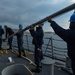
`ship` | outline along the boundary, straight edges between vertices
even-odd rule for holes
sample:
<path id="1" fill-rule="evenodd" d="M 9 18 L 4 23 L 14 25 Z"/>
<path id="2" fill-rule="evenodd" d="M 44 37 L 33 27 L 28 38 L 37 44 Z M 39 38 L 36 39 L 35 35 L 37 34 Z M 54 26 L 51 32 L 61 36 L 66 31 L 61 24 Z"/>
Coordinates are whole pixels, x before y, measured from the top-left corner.
<path id="1" fill-rule="evenodd" d="M 0 52 L 0 75 L 7 75 L 7 70 L 5 69 L 8 69 L 8 66 L 10 70 L 10 66 L 17 65 L 18 65 L 17 68 L 18 71 L 19 69 L 18 73 L 19 72 L 23 73 L 24 71 L 23 72 L 24 69 L 22 69 L 24 67 L 19 68 L 19 66 L 24 66 L 22 65 L 26 66 L 25 69 L 25 72 L 27 73 L 27 70 L 26 69 L 30 70 L 29 71 L 28 75 L 44 75 L 45 72 L 45 75 L 49 75 L 51 72 L 51 75 L 61 75 L 59 74 L 64 75 L 72 75 L 72 71 L 70 63 L 70 59 L 67 55 L 67 51 L 66 44 L 63 40 L 53 33 L 45 33 L 45 35 L 50 35 L 52 36 L 48 36 L 44 37 L 44 41 L 45 43 L 43 45 L 43 49 L 42 47 L 43 53 L 43 57 L 44 55 L 45 59 L 43 59 L 44 63 L 42 62 L 43 67 L 42 68 L 41 72 L 39 73 L 35 73 L 31 71 L 32 68 L 33 70 L 36 66 L 34 62 L 34 47 L 32 43 L 32 38 L 30 34 L 28 33 L 27 32 L 24 36 L 24 47 L 26 55 L 26 57 L 22 56 L 22 58 L 18 58 L 17 56 L 18 54 L 17 41 L 16 36 L 14 36 L 13 41 L 13 48 L 12 50 L 8 50 L 8 51 L 4 53 L 2 52 Z M 4 41 L 2 45 L 2 46 L 4 50 L 1 51 L 3 51 L 7 49 L 8 48 L 7 41 Z M 45 64 L 47 63 L 51 63 L 51 61 L 55 61 L 54 62 L 53 64 Z M 57 39 L 53 37 L 57 37 L 59 39 Z M 56 47 L 55 44 L 56 43 L 57 46 Z M 14 75 L 18 75 L 17 74 L 14 74 Z M 59 48 L 57 47 L 59 45 Z M 13 71 L 12 69 L 11 73 Z M 21 71 L 19 70 L 23 70 L 22 71 Z M 20 75 L 22 74 L 18 74 L 19 75 Z M 59 43 L 60 41 L 60 45 Z M 25 73 L 24 75 L 26 75 Z M 52 65 L 54 66 L 51 66 Z"/>

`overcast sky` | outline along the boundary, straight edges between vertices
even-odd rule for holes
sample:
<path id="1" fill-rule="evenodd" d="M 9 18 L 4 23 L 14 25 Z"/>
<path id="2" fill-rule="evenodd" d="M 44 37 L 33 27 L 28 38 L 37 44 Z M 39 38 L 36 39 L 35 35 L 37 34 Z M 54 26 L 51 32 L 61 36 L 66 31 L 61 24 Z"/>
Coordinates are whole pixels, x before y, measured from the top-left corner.
<path id="1" fill-rule="evenodd" d="M 0 25 L 4 26 L 5 25 L 6 25 L 12 28 L 18 28 L 18 26 L 20 23 L 23 24 L 24 28 L 25 27 L 38 21 L 44 18 L 49 15 L 54 13 L 55 12 L 60 10 L 74 3 L 75 3 L 75 0 L 0 0 Z M 72 15 L 73 11 L 72 11 L 68 13 L 60 16 L 61 17 L 57 17 L 56 19 L 53 19 L 60 25 L 64 28 L 68 28 L 69 20 L 70 16 Z M 45 31 L 52 31 L 51 27 L 50 27 L 49 23 L 45 23 L 44 28 L 43 26 L 44 30 Z"/>

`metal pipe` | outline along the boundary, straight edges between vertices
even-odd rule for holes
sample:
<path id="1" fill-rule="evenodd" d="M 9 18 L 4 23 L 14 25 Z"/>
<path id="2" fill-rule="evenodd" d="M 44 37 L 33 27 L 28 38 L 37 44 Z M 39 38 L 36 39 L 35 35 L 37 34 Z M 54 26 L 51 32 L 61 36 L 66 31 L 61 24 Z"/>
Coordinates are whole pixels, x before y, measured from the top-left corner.
<path id="1" fill-rule="evenodd" d="M 74 9 L 75 9 L 75 3 L 71 5 L 65 8 L 64 8 L 57 12 L 44 18 L 44 19 L 39 20 L 38 22 L 34 23 L 35 26 L 39 24 L 48 20 L 49 17 L 51 19 L 63 14 L 68 12 Z M 29 26 L 28 26 L 22 30 L 18 32 L 17 33 L 28 30 L 31 26 L 30 24 Z M 15 35 L 16 33 L 8 37 L 9 38 Z"/>

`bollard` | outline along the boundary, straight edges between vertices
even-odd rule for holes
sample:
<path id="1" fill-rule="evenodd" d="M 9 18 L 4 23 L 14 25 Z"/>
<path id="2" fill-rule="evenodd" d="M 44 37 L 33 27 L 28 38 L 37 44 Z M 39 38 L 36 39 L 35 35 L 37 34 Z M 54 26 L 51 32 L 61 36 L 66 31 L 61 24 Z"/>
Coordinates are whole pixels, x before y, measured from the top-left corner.
<path id="1" fill-rule="evenodd" d="M 54 65 L 55 61 L 47 57 L 43 57 L 45 58 L 41 61 L 42 65 L 42 75 L 54 75 Z"/>

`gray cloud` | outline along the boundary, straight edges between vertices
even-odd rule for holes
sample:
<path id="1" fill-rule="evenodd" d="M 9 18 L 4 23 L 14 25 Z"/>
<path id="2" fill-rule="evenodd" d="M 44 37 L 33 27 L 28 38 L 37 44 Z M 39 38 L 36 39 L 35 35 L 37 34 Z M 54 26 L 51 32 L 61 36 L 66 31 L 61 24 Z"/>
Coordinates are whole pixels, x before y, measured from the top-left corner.
<path id="1" fill-rule="evenodd" d="M 20 23 L 24 24 L 25 28 L 28 24 L 29 25 L 36 22 L 37 21 L 55 12 L 73 3 L 73 1 L 71 1 L 65 0 L 67 1 L 63 0 L 58 1 L 60 0 L 0 0 L 0 24 L 2 24 L 2 25 L 6 23 L 8 25 L 14 28 L 15 28 L 15 25 L 18 25 Z M 61 20 L 65 20 L 64 19 L 65 16 L 65 19 L 67 19 L 66 14 Z M 72 12 L 67 15 L 68 16 L 70 14 L 72 14 Z M 56 19 L 56 21 L 60 22 L 59 21 L 59 20 Z M 47 29 L 49 27 L 45 27 L 47 31 Z M 17 26 L 16 27 L 17 29 Z"/>

